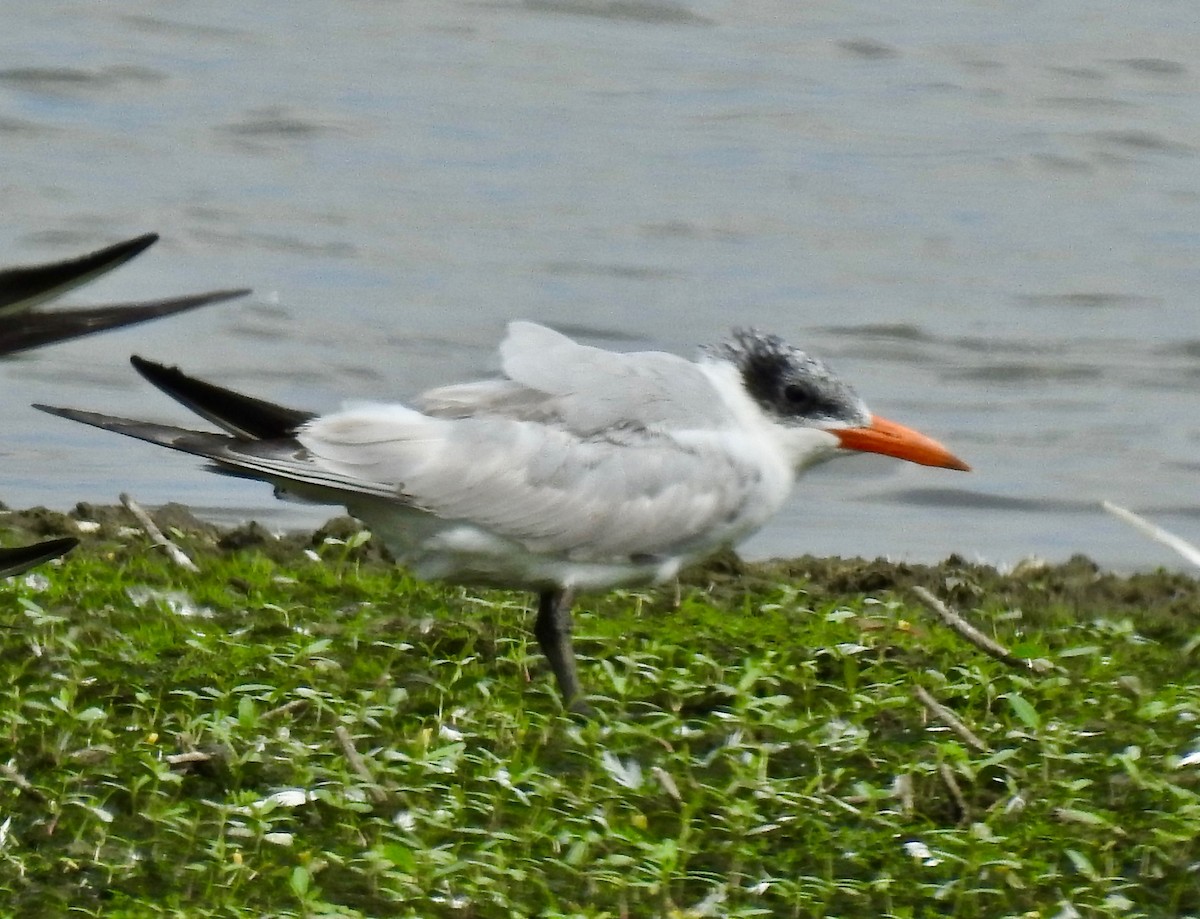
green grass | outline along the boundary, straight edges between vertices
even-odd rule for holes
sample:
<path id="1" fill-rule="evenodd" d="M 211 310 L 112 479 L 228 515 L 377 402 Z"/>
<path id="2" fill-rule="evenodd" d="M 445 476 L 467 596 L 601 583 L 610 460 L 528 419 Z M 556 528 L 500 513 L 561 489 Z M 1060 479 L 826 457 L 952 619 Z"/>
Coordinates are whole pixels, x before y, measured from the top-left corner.
<path id="1" fill-rule="evenodd" d="M 419 584 L 357 545 L 318 542 L 318 561 L 290 543 L 219 549 L 210 530 L 180 534 L 203 573 L 172 568 L 159 551 L 112 523 L 64 561 L 0 588 L 0 905 L 12 915 L 145 916 L 799 916 L 1200 916 L 1200 768 L 1179 761 L 1200 746 L 1200 588 L 1177 574 L 1115 579 L 1080 563 L 1008 577 L 954 560 L 936 569 L 816 560 L 748 569 L 728 559 L 686 579 L 677 608 L 673 589 L 586 599 L 576 616 L 577 648 L 598 719 L 584 723 L 564 713 L 532 636 L 526 596 Z M 905 589 L 922 582 L 1024 656 L 1049 658 L 1061 670 L 1040 676 L 993 661 L 928 618 Z M 948 707 L 988 746 L 981 752 L 929 717 L 913 691 L 919 685 Z"/>

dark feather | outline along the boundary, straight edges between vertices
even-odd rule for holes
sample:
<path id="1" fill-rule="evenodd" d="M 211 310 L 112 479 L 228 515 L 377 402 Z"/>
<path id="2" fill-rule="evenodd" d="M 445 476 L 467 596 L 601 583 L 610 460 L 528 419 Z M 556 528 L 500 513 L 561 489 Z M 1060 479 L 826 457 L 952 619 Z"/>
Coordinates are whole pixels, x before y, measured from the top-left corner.
<path id="1" fill-rule="evenodd" d="M 138 255 L 158 240 L 158 234 L 148 233 L 78 257 L 60 261 L 0 270 L 0 311 L 7 313 L 23 310 L 50 299 L 93 278 L 109 271 Z"/>
<path id="2" fill-rule="evenodd" d="M 9 316 L 0 316 L 0 354 L 9 354 L 186 311 L 210 304 L 243 296 L 251 292 L 246 289 L 211 292 L 170 299 L 69 310 L 58 310 L 42 313 L 25 313 Z"/>
<path id="3" fill-rule="evenodd" d="M 192 411 L 239 438 L 249 440 L 288 438 L 303 424 L 316 416 L 312 413 L 289 408 L 243 394 L 188 376 L 178 369 L 144 359 L 135 355 L 130 360 L 134 367 L 145 379 Z"/>
<path id="4" fill-rule="evenodd" d="M 225 434 L 199 431 L 74 409 L 34 404 L 35 408 L 50 414 L 135 438 L 209 460 L 225 473 L 271 482 L 307 500 L 343 503 L 347 494 L 365 494 L 397 501 L 400 497 L 393 486 L 351 478 L 325 469 L 313 463 L 304 447 L 291 437 L 251 440 Z M 329 491 L 337 492 L 339 496 L 330 496 Z"/>
<path id="5" fill-rule="evenodd" d="M 21 573 L 39 564 L 64 555 L 78 544 L 78 539 L 65 537 L 45 541 L 34 545 L 9 548 L 0 548 L 0 577 L 10 577 Z"/>

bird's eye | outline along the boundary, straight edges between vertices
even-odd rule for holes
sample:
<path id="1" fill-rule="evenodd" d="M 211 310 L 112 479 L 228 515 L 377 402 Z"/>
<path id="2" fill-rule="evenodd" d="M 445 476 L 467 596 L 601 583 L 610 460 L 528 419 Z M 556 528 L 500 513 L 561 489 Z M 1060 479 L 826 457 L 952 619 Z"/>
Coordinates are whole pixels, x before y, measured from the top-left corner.
<path id="1" fill-rule="evenodd" d="M 796 411 L 803 410 L 811 407 L 816 398 L 813 393 L 808 387 L 795 383 L 789 383 L 782 389 L 782 396 L 789 409 Z"/>

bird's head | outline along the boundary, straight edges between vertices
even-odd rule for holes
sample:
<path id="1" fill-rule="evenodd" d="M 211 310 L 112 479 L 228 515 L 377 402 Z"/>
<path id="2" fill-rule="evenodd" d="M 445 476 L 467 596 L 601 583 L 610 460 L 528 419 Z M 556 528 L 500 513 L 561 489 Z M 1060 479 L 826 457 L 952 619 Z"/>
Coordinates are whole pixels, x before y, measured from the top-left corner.
<path id="1" fill-rule="evenodd" d="M 832 437 L 823 451 L 817 443 L 797 457 L 799 465 L 807 465 L 842 451 L 878 453 L 918 464 L 967 471 L 970 467 L 934 440 L 914 430 L 871 413 L 853 388 L 835 375 L 825 364 L 779 338 L 750 329 L 737 329 L 730 340 L 708 351 L 710 358 L 733 364 L 748 395 L 767 418 L 787 432 L 823 431 Z"/>

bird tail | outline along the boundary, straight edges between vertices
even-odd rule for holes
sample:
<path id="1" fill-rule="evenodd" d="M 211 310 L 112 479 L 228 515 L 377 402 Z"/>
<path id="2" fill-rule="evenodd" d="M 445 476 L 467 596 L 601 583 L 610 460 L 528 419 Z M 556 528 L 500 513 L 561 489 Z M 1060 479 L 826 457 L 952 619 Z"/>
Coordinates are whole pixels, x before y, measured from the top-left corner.
<path id="1" fill-rule="evenodd" d="M 314 463 L 307 450 L 292 436 L 297 420 L 306 420 L 311 416 L 186 377 L 178 371 L 145 362 L 151 375 L 161 376 L 166 391 L 190 407 L 198 401 L 197 413 L 213 420 L 228 433 L 206 432 L 75 409 L 34 403 L 34 409 L 209 460 L 214 470 L 227 475 L 268 481 L 302 499 L 324 503 L 345 503 L 349 495 L 362 494 L 389 500 L 403 500 L 393 485 L 354 478 Z M 287 425 L 287 430 L 265 436 L 271 425 Z M 176 393 L 182 380 L 184 395 Z"/>

